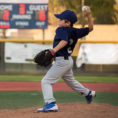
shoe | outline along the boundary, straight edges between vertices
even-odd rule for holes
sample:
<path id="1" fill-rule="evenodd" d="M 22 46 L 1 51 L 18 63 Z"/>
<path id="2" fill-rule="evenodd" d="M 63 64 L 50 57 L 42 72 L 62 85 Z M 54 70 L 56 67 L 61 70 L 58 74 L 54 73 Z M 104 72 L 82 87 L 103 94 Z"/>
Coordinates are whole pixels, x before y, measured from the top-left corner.
<path id="1" fill-rule="evenodd" d="M 96 96 L 96 92 L 94 91 L 89 91 L 89 94 L 86 96 L 85 97 L 88 104 L 90 104 L 92 102 L 93 98 L 97 97 Z"/>
<path id="2" fill-rule="evenodd" d="M 58 111 L 58 107 L 56 103 L 49 103 L 51 104 L 47 104 L 42 107 L 44 108 L 41 108 L 37 109 L 37 112 L 57 112 Z"/>

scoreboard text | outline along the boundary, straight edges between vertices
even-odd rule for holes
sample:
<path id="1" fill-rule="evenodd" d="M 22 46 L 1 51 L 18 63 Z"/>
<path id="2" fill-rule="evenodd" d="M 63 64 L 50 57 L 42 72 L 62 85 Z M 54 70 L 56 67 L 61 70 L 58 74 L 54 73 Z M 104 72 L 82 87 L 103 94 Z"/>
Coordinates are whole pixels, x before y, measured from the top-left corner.
<path id="1" fill-rule="evenodd" d="M 17 4 L 2 4 L 4 3 L 0 4 L 0 29 L 10 29 L 8 28 L 15 29 L 46 29 L 48 24 L 48 4 L 25 4 L 21 3 Z"/>

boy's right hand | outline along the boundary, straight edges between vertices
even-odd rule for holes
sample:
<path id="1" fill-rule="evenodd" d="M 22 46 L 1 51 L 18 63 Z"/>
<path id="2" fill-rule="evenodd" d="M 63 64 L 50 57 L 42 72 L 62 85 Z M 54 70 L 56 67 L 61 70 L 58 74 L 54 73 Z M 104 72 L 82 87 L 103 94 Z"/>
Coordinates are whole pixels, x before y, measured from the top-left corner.
<path id="1" fill-rule="evenodd" d="M 86 17 L 90 16 L 91 12 L 90 7 L 88 6 L 83 6 L 82 8 L 82 12 L 83 16 L 88 16 Z"/>

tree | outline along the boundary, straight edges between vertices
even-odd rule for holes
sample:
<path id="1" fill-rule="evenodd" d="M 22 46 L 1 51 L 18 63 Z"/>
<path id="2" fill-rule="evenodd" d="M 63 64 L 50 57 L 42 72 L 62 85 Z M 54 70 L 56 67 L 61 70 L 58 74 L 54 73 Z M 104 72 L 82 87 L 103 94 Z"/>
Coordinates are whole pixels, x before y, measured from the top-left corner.
<path id="1" fill-rule="evenodd" d="M 59 0 L 49 0 L 49 24 L 56 25 L 57 24 L 57 20 L 54 16 L 55 13 L 60 13 L 66 9 L 65 7 L 59 4 Z"/>
<path id="2" fill-rule="evenodd" d="M 118 0 L 83 0 L 85 1 L 85 5 L 87 5 L 91 7 L 92 13 L 93 16 L 95 20 L 93 21 L 97 24 L 113 24 L 118 23 Z M 72 10 L 76 13 L 78 18 L 78 22 L 76 23 L 82 23 L 82 17 L 81 10 L 82 4 L 82 0 L 50 0 L 49 3 L 49 12 L 53 13 L 55 12 L 59 13 L 66 9 L 68 9 Z"/>
<path id="3" fill-rule="evenodd" d="M 85 0 L 85 4 L 90 6 L 92 10 L 93 17 L 95 18 L 95 23 L 98 24 L 115 24 L 116 20 L 116 12 L 117 12 L 114 7 L 114 6 L 116 3 L 116 1 L 114 0 Z"/>

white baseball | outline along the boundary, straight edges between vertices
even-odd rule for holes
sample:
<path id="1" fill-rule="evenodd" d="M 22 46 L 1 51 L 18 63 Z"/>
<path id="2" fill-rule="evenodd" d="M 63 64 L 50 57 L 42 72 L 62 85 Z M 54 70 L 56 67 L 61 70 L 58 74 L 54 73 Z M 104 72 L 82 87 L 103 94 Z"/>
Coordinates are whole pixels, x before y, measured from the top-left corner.
<path id="1" fill-rule="evenodd" d="M 87 7 L 88 6 L 83 6 L 82 9 L 82 11 L 86 11 Z"/>

